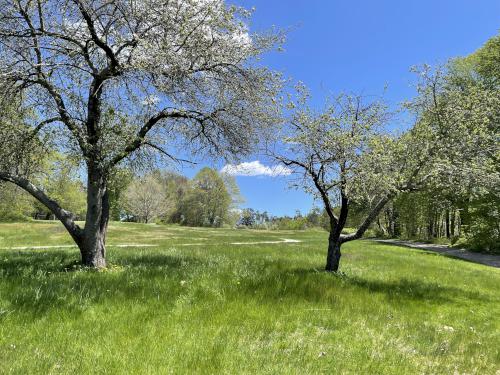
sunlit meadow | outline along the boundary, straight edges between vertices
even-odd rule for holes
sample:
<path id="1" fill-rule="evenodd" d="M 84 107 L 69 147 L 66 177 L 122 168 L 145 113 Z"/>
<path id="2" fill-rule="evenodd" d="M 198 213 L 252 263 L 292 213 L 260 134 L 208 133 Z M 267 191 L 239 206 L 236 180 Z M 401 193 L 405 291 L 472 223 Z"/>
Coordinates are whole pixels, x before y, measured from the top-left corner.
<path id="1" fill-rule="evenodd" d="M 76 248 L 27 248 L 23 247 L 71 245 L 71 240 L 59 223 L 0 224 L 0 374 L 166 373 L 179 374 L 335 374 L 498 374 L 500 370 L 500 310 L 500 270 L 426 252 L 376 243 L 365 239 L 346 244 L 339 276 L 323 272 L 327 233 L 322 231 L 266 231 L 186 228 L 175 226 L 112 223 L 109 235 L 109 269 L 99 272 L 78 267 L 79 254 Z"/>

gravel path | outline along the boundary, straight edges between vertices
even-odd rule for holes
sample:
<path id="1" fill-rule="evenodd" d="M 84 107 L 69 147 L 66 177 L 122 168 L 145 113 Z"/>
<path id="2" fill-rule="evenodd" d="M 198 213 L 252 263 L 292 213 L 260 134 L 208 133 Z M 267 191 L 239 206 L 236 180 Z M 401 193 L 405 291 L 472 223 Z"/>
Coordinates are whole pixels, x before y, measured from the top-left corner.
<path id="1" fill-rule="evenodd" d="M 375 239 L 374 241 L 402 246 L 441 253 L 453 257 L 458 258 L 477 263 L 494 267 L 500 268 L 500 255 L 477 253 L 462 249 L 451 248 L 445 245 L 429 244 L 418 242 L 398 240 L 388 239 Z"/>

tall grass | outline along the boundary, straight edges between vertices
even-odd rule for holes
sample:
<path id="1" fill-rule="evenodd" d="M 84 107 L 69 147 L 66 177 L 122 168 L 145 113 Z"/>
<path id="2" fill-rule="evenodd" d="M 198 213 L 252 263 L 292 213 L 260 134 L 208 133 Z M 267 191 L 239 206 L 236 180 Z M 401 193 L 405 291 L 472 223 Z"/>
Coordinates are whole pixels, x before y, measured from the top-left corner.
<path id="1" fill-rule="evenodd" d="M 339 276 L 321 272 L 325 259 L 326 233 L 319 231 L 284 231 L 270 232 L 222 229 L 218 230 L 135 224 L 112 224 L 110 230 L 109 269 L 99 272 L 80 269 L 76 249 L 0 250 L 0 374 L 88 374 L 92 373 L 123 374 L 324 374 L 342 373 L 351 374 L 496 374 L 500 371 L 499 270 L 425 252 L 367 241 L 357 241 L 346 245 Z M 72 243 L 57 223 L 0 225 L 0 247 L 61 244 Z M 277 240 L 281 238 L 299 239 L 301 243 L 245 245 L 233 245 L 229 243 Z M 128 243 L 159 245 L 155 247 L 116 248 L 112 245 Z"/>

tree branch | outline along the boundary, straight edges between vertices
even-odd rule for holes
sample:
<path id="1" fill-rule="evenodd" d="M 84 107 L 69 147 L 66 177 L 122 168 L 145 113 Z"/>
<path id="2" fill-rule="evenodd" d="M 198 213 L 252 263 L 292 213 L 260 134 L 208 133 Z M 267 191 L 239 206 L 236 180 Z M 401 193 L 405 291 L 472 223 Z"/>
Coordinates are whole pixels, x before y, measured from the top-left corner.
<path id="1" fill-rule="evenodd" d="M 39 34 L 26 10 L 22 7 L 21 3 L 17 0 L 17 7 L 29 30 L 29 34 L 33 42 L 33 47 L 36 57 L 36 69 L 37 79 L 35 82 L 39 84 L 47 90 L 47 91 L 54 100 L 62 122 L 65 124 L 77 140 L 83 153 L 86 154 L 86 143 L 81 135 L 77 126 L 73 122 L 68 114 L 63 98 L 53 85 L 50 83 L 42 69 L 43 63 L 43 55 L 38 38 Z"/>
<path id="2" fill-rule="evenodd" d="M 150 118 L 139 130 L 133 140 L 131 140 L 124 150 L 114 157 L 110 162 L 110 166 L 113 166 L 117 164 L 129 155 L 138 149 L 146 143 L 146 137 L 150 130 L 160 121 L 168 118 L 183 119 L 192 119 L 202 124 L 208 118 L 198 113 L 192 113 L 175 110 L 169 111 L 163 110 Z"/>
<path id="3" fill-rule="evenodd" d="M 82 229 L 74 222 L 75 215 L 69 211 L 65 210 L 54 200 L 47 196 L 43 190 L 34 185 L 24 177 L 13 175 L 9 173 L 0 171 L 0 181 L 10 182 L 18 186 L 27 192 L 48 208 L 62 223 L 77 243 L 80 241 L 82 234 Z"/>
<path id="4" fill-rule="evenodd" d="M 95 28 L 94 22 L 92 18 L 82 2 L 79 0 L 73 0 L 78 7 L 86 23 L 90 33 L 92 39 L 95 44 L 103 50 L 110 61 L 113 68 L 119 68 L 119 63 L 113 51 L 110 46 L 106 44 L 103 40 L 100 39 Z"/>
<path id="5" fill-rule="evenodd" d="M 368 228 L 388 202 L 395 196 L 395 193 L 391 193 L 381 198 L 365 219 L 363 223 L 359 227 L 355 233 L 347 235 L 343 235 L 340 237 L 341 243 L 343 243 L 361 238 Z"/>
<path id="6" fill-rule="evenodd" d="M 312 177 L 314 185 L 318 191 L 323 202 L 327 213 L 332 222 L 334 227 L 337 227 L 338 223 L 338 217 L 334 214 L 328 194 L 328 189 L 325 189 L 321 184 L 318 176 L 311 167 L 299 161 L 289 159 L 275 155 L 273 156 L 287 166 L 295 165 L 303 169 Z M 332 230 L 335 228 L 331 228 Z"/>
<path id="7" fill-rule="evenodd" d="M 174 161 L 179 163 L 182 162 L 189 163 L 194 165 L 197 163 L 188 160 L 176 157 L 172 155 L 159 146 L 147 141 L 146 140 L 143 144 L 150 147 L 154 149 L 160 153 Z"/>

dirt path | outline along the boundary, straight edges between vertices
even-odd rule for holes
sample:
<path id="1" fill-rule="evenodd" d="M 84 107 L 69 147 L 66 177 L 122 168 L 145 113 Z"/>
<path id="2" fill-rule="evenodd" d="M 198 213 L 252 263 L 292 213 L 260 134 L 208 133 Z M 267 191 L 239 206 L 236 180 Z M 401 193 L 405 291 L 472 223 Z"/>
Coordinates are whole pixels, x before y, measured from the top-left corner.
<path id="1" fill-rule="evenodd" d="M 441 253 L 453 257 L 458 258 L 477 263 L 494 267 L 500 268 L 500 255 L 485 254 L 472 252 L 462 249 L 451 248 L 445 245 L 429 244 L 418 242 L 388 239 L 389 240 L 375 239 L 374 241 L 402 246 Z"/>

